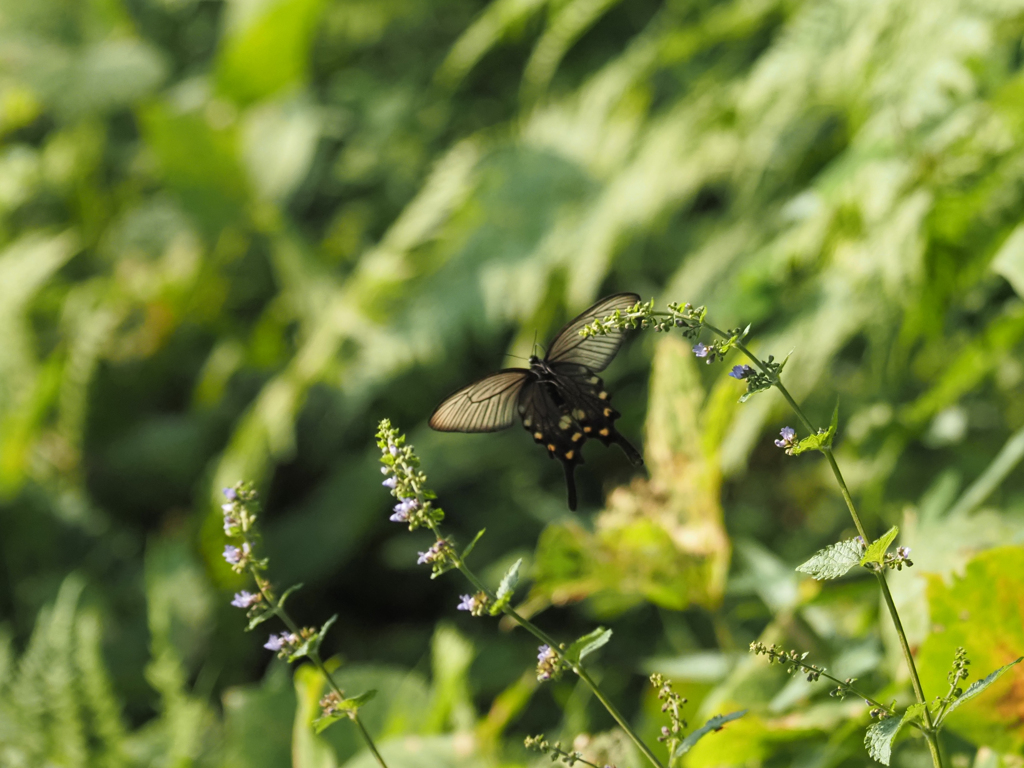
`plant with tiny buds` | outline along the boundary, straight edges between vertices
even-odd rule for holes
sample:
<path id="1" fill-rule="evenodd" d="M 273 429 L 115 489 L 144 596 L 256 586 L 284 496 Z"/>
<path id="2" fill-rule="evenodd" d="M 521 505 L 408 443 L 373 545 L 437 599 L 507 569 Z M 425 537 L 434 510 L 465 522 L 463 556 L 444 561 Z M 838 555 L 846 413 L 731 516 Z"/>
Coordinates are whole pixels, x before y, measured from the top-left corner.
<path id="1" fill-rule="evenodd" d="M 840 680 L 829 675 L 821 668 L 804 662 L 805 655 L 756 642 L 751 645 L 751 652 L 768 656 L 769 663 L 782 663 L 790 673 L 800 669 L 812 683 L 823 676 L 837 684 L 830 694 L 840 698 L 853 694 L 860 696 L 872 707 L 872 716 L 884 717 L 885 721 L 869 728 L 865 740 L 870 756 L 888 765 L 892 741 L 902 724 L 910 724 L 923 733 L 935 768 L 943 768 L 938 736 L 944 719 L 960 702 L 978 693 L 1018 660 L 997 670 L 959 698 L 961 690 L 954 684 L 966 670 L 964 666 L 953 666 L 950 693 L 930 707 L 926 702 L 913 655 L 885 577 L 885 572 L 913 566 L 909 547 L 899 546 L 893 554 L 887 549 L 899 531 L 894 527 L 876 541 L 868 537 L 851 495 L 832 451 L 832 443 L 838 428 L 838 403 L 828 427 L 816 429 L 782 383 L 781 376 L 787 359 L 776 361 L 773 355 L 761 360 L 746 345 L 749 328 L 721 330 L 709 324 L 705 307 L 695 309 L 689 304 L 669 304 L 667 312 L 656 311 L 651 302 L 640 302 L 629 311 L 596 320 L 580 331 L 581 336 L 599 335 L 637 326 L 663 331 L 679 327 L 684 338 L 695 343 L 692 348 L 694 355 L 708 363 L 723 360 L 733 349 L 745 356 L 751 364 L 734 365 L 728 376 L 746 382 L 747 390 L 740 398 L 741 403 L 760 392 L 775 388 L 794 411 L 807 436 L 800 439 L 794 427 L 784 426 L 774 444 L 793 457 L 812 450 L 821 453 L 827 461 L 859 535 L 821 550 L 797 569 L 817 579 L 836 579 L 857 565 L 863 566 L 875 576 L 894 627 L 909 671 L 916 702 L 901 713 L 856 692 L 852 685 L 853 679 Z M 705 330 L 714 338 L 708 341 L 699 340 Z"/>
<path id="2" fill-rule="evenodd" d="M 597 768 L 616 768 L 612 765 L 600 766 L 585 759 L 582 753 L 577 750 L 571 752 L 564 750 L 559 742 L 549 743 L 542 734 L 535 736 L 525 737 L 524 744 L 528 749 L 546 754 L 551 757 L 552 762 L 561 762 L 569 766 L 580 764 Z"/>
<path id="3" fill-rule="evenodd" d="M 461 595 L 457 608 L 477 617 L 504 614 L 541 641 L 537 654 L 536 673 L 539 682 L 554 681 L 570 670 L 592 692 L 621 728 L 654 767 L 664 768 L 655 754 L 639 737 L 601 690 L 582 664 L 585 658 L 608 642 L 612 634 L 610 630 L 599 628 L 570 644 L 559 643 L 511 607 L 511 600 L 519 579 L 520 561 L 512 565 L 496 590 L 489 590 L 468 566 L 466 559 L 484 533 L 480 531 L 472 542 L 460 552 L 452 538 L 442 535 L 440 526 L 444 516 L 440 508 L 435 506 L 436 495 L 428 488 L 426 475 L 420 470 L 420 460 L 404 435 L 387 420 L 382 420 L 376 435 L 384 472 L 387 476 L 383 484 L 405 506 L 395 512 L 411 531 L 421 527 L 428 528 L 436 538 L 431 546 L 419 554 L 418 563 L 432 565 L 432 579 L 451 570 L 458 570 L 473 586 L 475 593 Z M 576 752 L 558 752 L 554 758 L 586 763 Z M 642 322 L 642 318 L 629 318 L 620 311 L 611 317 L 618 323 Z M 742 713 L 733 713 L 731 719 Z"/>
<path id="4" fill-rule="evenodd" d="M 388 767 L 358 715 L 358 709 L 375 695 L 375 691 L 368 691 L 356 697 L 346 698 L 322 660 L 319 650 L 324 637 L 336 618 L 332 617 L 318 630 L 311 627 L 299 628 L 285 608 L 286 599 L 302 585 L 296 585 L 286 590 L 278 597 L 273 585 L 265 575 L 270 562 L 255 555 L 258 537 L 256 526 L 259 512 L 258 495 L 249 483 L 239 483 L 222 491 L 227 501 L 221 506 L 225 535 L 236 544 L 226 545 L 223 556 L 235 573 L 250 573 L 258 592 L 243 590 L 235 594 L 230 605 L 247 610 L 247 632 L 275 617 L 281 620 L 288 631 L 270 635 L 263 647 L 290 663 L 308 658 L 320 672 L 332 690 L 320 700 L 321 714 L 314 726 L 318 733 L 337 720 L 344 718 L 352 721 L 380 767 Z"/>

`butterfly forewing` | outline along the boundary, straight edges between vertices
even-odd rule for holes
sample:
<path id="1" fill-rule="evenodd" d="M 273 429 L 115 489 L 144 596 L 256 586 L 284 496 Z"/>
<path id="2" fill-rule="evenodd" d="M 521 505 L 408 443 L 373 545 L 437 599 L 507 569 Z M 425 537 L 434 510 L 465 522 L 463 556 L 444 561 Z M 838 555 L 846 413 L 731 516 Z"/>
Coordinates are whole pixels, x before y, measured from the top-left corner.
<path id="1" fill-rule="evenodd" d="M 578 332 L 585 326 L 596 320 L 612 314 L 617 310 L 628 310 L 640 301 L 639 295 L 632 293 L 620 293 L 602 299 L 567 324 L 557 335 L 552 343 L 546 358 L 547 363 L 573 363 L 582 365 L 596 372 L 606 368 L 618 351 L 625 338 L 625 331 L 615 330 L 604 336 L 581 337 Z"/>
<path id="2" fill-rule="evenodd" d="M 491 432 L 505 429 L 513 423 L 517 413 L 517 407 L 523 386 L 532 375 L 528 369 L 513 368 L 499 371 L 458 390 L 443 401 L 432 414 L 429 424 L 434 430 L 450 432 Z"/>

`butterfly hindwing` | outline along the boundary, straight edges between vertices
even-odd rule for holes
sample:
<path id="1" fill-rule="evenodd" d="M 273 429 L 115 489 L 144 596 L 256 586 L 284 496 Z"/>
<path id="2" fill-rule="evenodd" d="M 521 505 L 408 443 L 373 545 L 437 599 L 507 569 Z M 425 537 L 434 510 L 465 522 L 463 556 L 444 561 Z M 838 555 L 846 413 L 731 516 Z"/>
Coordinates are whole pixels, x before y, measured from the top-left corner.
<path id="1" fill-rule="evenodd" d="M 505 429 L 514 422 L 520 394 L 528 380 L 534 377 L 528 369 L 512 368 L 497 372 L 475 382 L 453 393 L 436 408 L 429 421 L 429 426 L 438 431 L 457 432 L 491 432 Z"/>
<path id="2" fill-rule="evenodd" d="M 563 465 L 567 484 L 569 509 L 576 510 L 576 492 L 574 478 L 575 467 L 583 462 L 581 451 L 585 436 L 570 414 L 557 386 L 552 382 L 538 381 L 530 381 L 521 391 L 518 408 L 525 429 L 529 431 L 535 442 L 544 446 L 550 457 L 558 459 Z"/>
<path id="3" fill-rule="evenodd" d="M 602 379 L 586 366 L 569 363 L 551 364 L 552 371 L 556 373 L 558 385 L 572 417 L 585 437 L 599 440 L 606 446 L 617 443 L 632 463 L 637 466 L 644 464 L 642 457 L 632 444 L 616 430 L 614 423 L 621 415 L 611 404 L 611 395 L 604 387 Z"/>
<path id="4" fill-rule="evenodd" d="M 582 328 L 596 320 L 612 314 L 617 310 L 628 310 L 640 302 L 640 296 L 633 293 L 620 293 L 601 299 L 562 328 L 551 343 L 546 359 L 549 364 L 560 363 L 573 363 L 585 366 L 592 371 L 598 372 L 605 369 L 617 353 L 625 338 L 625 332 L 621 330 L 612 331 L 605 335 L 582 337 L 578 334 Z"/>

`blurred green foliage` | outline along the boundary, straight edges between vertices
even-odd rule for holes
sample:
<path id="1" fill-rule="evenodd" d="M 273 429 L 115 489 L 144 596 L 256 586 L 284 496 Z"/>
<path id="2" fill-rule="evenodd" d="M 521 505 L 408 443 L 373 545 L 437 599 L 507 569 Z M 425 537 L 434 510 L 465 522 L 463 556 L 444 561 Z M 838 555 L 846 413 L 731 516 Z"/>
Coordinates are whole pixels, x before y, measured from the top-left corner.
<path id="1" fill-rule="evenodd" d="M 865 709 L 744 656 L 750 639 L 798 645 L 839 676 L 858 676 L 881 697 L 906 697 L 901 661 L 870 584 L 855 576 L 822 588 L 792 570 L 819 548 L 852 534 L 843 507 L 817 457 L 785 458 L 769 437 L 791 417 L 773 393 L 737 405 L 742 389 L 719 367 L 698 366 L 678 340 L 638 338 L 607 372 L 625 435 L 644 438 L 649 474 L 633 475 L 617 454 L 591 448 L 579 477 L 584 513 L 566 514 L 560 471 L 521 435 L 437 435 L 423 421 L 445 393 L 521 354 L 598 295 L 615 290 L 707 305 L 717 326 L 752 323 L 756 350 L 790 358 L 786 382 L 822 424 L 841 395 L 838 458 L 875 534 L 897 523 L 917 565 L 891 577 L 930 694 L 939 695 L 955 646 L 967 646 L 979 677 L 1021 655 L 1020 577 L 1024 535 L 1024 302 L 1024 5 L 1014 0 L 112 0 L 0 0 L 0 765 L 370 765 L 345 723 L 316 738 L 309 729 L 321 681 L 270 663 L 227 600 L 238 583 L 220 559 L 219 488 L 246 477 L 263 488 L 265 540 L 277 581 L 307 583 L 292 605 L 308 623 L 341 614 L 325 649 L 337 655 L 343 684 L 382 691 L 363 711 L 393 766 L 526 765 L 523 734 L 589 735 L 597 759 L 636 765 L 604 714 L 569 681 L 537 688 L 529 639 L 454 612 L 461 585 L 453 576 L 432 583 L 413 564 L 422 541 L 389 524 L 371 437 L 383 415 L 411 433 L 459 537 L 489 529 L 473 556 L 492 581 L 523 555 L 532 585 L 523 610 L 566 639 L 606 621 L 616 632 L 596 663 L 606 689 L 653 739 L 660 722 L 643 673 L 670 675 L 703 715 L 749 706 L 751 714 L 695 747 L 686 765 L 862 765 Z M 1024 673 L 1016 667 L 953 717 L 946 746 L 956 766 L 1020 766 Z M 898 742 L 894 764 L 917 765 L 920 742 Z"/>

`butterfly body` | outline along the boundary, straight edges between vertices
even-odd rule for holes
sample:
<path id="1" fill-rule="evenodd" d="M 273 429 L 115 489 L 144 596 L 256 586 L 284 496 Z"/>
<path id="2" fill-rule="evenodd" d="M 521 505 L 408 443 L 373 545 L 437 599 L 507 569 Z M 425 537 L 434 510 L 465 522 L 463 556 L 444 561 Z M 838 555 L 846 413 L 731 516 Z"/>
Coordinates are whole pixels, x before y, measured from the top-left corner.
<path id="1" fill-rule="evenodd" d="M 617 294 L 600 301 L 565 326 L 554 339 L 544 359 L 534 356 L 529 357 L 530 367 L 504 369 L 455 392 L 439 405 L 430 419 L 430 426 L 438 431 L 481 432 L 498 431 L 511 425 L 517 414 L 535 442 L 544 446 L 550 456 L 562 462 L 567 484 L 569 508 L 576 509 L 575 467 L 583 462 L 581 450 L 587 439 L 597 439 L 605 445 L 618 444 L 635 465 L 643 464 L 640 453 L 615 429 L 614 422 L 620 415 L 610 404 L 611 397 L 596 372 L 604 369 L 617 352 L 624 338 L 621 332 L 585 338 L 579 336 L 579 329 L 594 319 L 635 305 L 640 299 L 636 294 Z"/>

